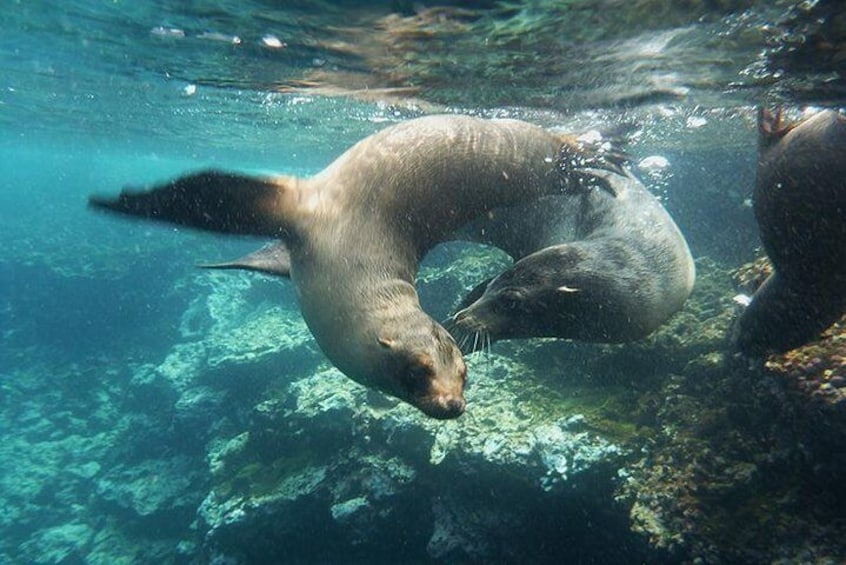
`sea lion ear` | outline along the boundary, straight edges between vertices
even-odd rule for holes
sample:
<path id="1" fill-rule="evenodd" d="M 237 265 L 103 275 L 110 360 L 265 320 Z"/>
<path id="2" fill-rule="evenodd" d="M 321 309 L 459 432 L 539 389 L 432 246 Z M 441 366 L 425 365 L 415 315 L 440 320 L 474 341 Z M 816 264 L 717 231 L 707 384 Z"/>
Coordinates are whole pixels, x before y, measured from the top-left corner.
<path id="1" fill-rule="evenodd" d="M 380 336 L 377 338 L 377 342 L 383 347 L 390 349 L 394 348 L 396 345 L 396 341 L 392 339 Z"/>

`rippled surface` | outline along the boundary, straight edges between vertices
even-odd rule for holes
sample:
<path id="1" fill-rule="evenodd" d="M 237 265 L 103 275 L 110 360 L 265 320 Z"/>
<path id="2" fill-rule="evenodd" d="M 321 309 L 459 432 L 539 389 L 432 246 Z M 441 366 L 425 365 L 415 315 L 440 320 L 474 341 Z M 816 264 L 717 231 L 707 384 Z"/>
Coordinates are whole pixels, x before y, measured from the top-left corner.
<path id="1" fill-rule="evenodd" d="M 580 130 L 633 122 L 638 128 L 630 148 L 635 159 L 672 156 L 667 168 L 645 174 L 670 207 L 685 206 L 680 194 L 712 194 L 740 214 L 750 187 L 720 185 L 712 180 L 696 191 L 678 180 L 692 149 L 702 156 L 733 147 L 746 164 L 754 160 L 754 105 L 760 102 L 842 101 L 843 15 L 835 2 L 746 2 L 706 3 L 581 1 L 469 2 L 426 8 L 395 2 L 276 2 L 83 2 L 9 2 L 0 7 L 0 148 L 4 155 L 3 197 L 18 213 L 3 224 L 7 255 L 31 264 L 37 256 L 52 268 L 73 264 L 103 224 L 91 224 L 82 204 L 87 193 L 110 191 L 125 184 L 149 182 L 200 166 L 271 170 L 305 174 L 320 169 L 352 143 L 391 122 L 435 111 L 460 111 L 495 117 L 519 117 L 545 126 Z M 59 229 L 42 220 L 51 213 L 66 218 Z M 23 187 L 38 198 L 19 199 Z"/>
<path id="2" fill-rule="evenodd" d="M 314 119 L 331 131 L 380 113 L 370 105 L 301 102 L 311 93 L 354 93 L 365 102 L 390 94 L 405 107 L 442 108 L 526 107 L 569 112 L 583 109 L 633 107 L 655 103 L 715 106 L 750 104 L 765 99 L 791 99 L 836 103 L 843 99 L 844 23 L 836 2 L 740 2 L 725 2 L 720 10 L 707 3 L 582 1 L 578 2 L 494 2 L 421 9 L 392 12 L 399 2 L 294 2 L 281 9 L 275 2 L 104 2 L 87 0 L 68 3 L 38 2 L 7 3 L 1 8 L 3 35 L 0 52 L 2 121 L 5 130 L 36 136 L 30 125 L 37 122 L 39 133 L 96 137 L 106 131 L 117 142 L 135 143 L 138 138 L 179 138 L 226 146 L 257 138 L 263 145 L 270 131 L 292 126 L 299 131 L 314 126 Z"/>
<path id="3" fill-rule="evenodd" d="M 201 166 L 310 173 L 320 169 L 352 143 L 391 122 L 437 111 L 467 112 L 492 117 L 518 117 L 546 126 L 575 130 L 636 124 L 630 149 L 635 163 L 656 156 L 669 166 L 641 171 L 684 225 L 694 248 L 715 218 L 706 213 L 695 216 L 703 204 L 716 207 L 715 216 L 746 220 L 754 159 L 754 105 L 763 103 L 843 105 L 844 14 L 839 2 L 731 2 L 595 1 L 455 2 L 435 8 L 392 2 L 267 2 L 81 2 L 9 2 L 0 7 L 0 150 L 5 155 L 1 197 L 16 213 L 2 224 L 6 256 L 29 264 L 41 262 L 54 269 L 101 270 L 107 263 L 79 265 L 78 256 L 110 255 L 97 237 L 114 223 L 92 223 L 83 206 L 87 193 L 112 191 L 123 185 L 150 182 Z M 716 165 L 739 160 L 715 177 Z M 119 259 L 125 248 L 116 243 L 112 254 Z M 698 174 L 690 165 L 702 159 Z M 730 151 L 729 162 L 718 155 Z"/>

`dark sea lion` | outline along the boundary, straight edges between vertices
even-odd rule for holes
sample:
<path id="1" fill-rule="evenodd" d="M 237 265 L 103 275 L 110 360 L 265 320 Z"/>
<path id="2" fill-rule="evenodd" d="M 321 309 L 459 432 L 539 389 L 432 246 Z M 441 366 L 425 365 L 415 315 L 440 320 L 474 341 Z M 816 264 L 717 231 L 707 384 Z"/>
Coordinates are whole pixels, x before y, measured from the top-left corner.
<path id="1" fill-rule="evenodd" d="M 762 109 L 759 113 L 759 153 L 754 201 L 754 210 L 763 246 L 774 267 L 774 271 L 754 294 L 751 302 L 740 316 L 734 334 L 735 344 L 741 353 L 756 356 L 787 351 L 811 340 L 846 313 L 846 117 L 837 111 L 824 110 L 793 124 L 784 124 L 780 110 L 774 114 Z"/>
<path id="2" fill-rule="evenodd" d="M 92 207 L 219 232 L 265 236 L 282 240 L 290 255 L 290 273 L 304 318 L 326 356 L 348 377 L 411 403 L 430 416 L 450 419 L 463 413 L 466 366 L 451 335 L 422 311 L 413 282 L 420 258 L 459 227 L 497 207 L 508 206 L 545 195 L 566 192 L 580 177 L 574 166 L 606 163 L 600 152 L 594 153 L 572 137 L 555 135 L 539 127 L 515 120 L 489 121 L 462 116 L 432 116 L 399 123 L 360 141 L 316 176 L 306 179 L 282 176 L 263 178 L 209 171 L 186 176 L 145 191 L 124 191 L 116 198 L 90 198 Z"/>
<path id="3" fill-rule="evenodd" d="M 695 268 L 685 239 L 668 213 L 656 198 L 628 171 L 590 170 L 591 175 L 611 189 L 574 191 L 566 195 L 547 197 L 511 208 L 496 211 L 465 229 L 470 238 L 499 247 L 517 260 L 514 265 L 494 278 L 479 285 L 467 296 L 448 326 L 467 350 L 496 340 L 538 337 L 564 338 L 592 342 L 623 342 L 639 339 L 651 333 L 682 307 L 694 284 Z"/>

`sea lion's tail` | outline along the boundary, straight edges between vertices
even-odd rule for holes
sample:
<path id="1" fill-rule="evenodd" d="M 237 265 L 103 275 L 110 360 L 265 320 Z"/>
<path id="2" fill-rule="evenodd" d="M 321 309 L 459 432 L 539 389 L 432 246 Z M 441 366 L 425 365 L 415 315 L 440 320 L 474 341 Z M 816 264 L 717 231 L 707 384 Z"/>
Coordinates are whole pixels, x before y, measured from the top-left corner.
<path id="1" fill-rule="evenodd" d="M 88 204 L 93 208 L 177 224 L 208 231 L 234 234 L 266 236 L 286 239 L 292 229 L 297 209 L 296 179 L 285 177 L 259 177 L 208 170 L 180 177 L 170 182 L 142 190 L 125 189 L 116 197 L 91 196 Z"/>

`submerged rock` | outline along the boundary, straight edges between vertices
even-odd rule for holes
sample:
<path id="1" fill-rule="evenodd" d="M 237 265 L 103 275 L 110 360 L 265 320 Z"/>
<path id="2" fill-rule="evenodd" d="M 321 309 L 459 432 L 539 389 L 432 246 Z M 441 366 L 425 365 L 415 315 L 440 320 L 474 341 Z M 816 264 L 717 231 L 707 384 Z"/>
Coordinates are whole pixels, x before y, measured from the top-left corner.
<path id="1" fill-rule="evenodd" d="M 94 535 L 93 529 L 89 525 L 78 523 L 70 523 L 44 529 L 39 531 L 22 545 L 22 553 L 30 563 L 59 563 L 79 561 L 83 561 L 84 556 L 88 554 L 90 544 Z"/>
<path id="2" fill-rule="evenodd" d="M 295 381 L 255 407 L 250 430 L 220 444 L 211 457 L 215 485 L 200 509 L 209 552 L 249 561 L 255 556 L 273 554 L 272 546 L 285 540 L 296 545 L 301 523 L 290 516 L 293 512 L 327 531 L 333 531 L 351 547 L 378 548 L 387 555 L 401 548 L 386 540 L 385 532 L 400 527 L 413 528 L 417 546 L 403 541 L 404 550 L 417 559 L 432 558 L 494 559 L 500 549 L 497 537 L 525 535 L 532 505 L 563 498 L 575 500 L 596 496 L 596 482 L 603 483 L 606 496 L 612 491 L 616 470 L 629 451 L 596 432 L 582 415 L 568 414 L 566 407 L 545 410 L 519 408 L 542 390 L 524 382 L 490 380 L 496 372 L 533 372 L 510 359 L 490 354 L 475 367 L 480 376 L 472 383 L 468 415 L 457 421 L 441 422 L 425 418 L 410 407 L 385 398 L 371 403 L 372 392 L 352 382 L 332 367 Z M 515 509 L 498 501 L 501 496 L 509 499 L 532 498 L 531 504 Z M 256 533 L 272 531 L 272 540 L 263 541 Z M 476 490 L 487 484 L 491 492 Z M 331 553 L 321 553 L 322 558 L 331 559 Z M 463 513 L 471 518 L 454 519 Z"/>
<path id="3" fill-rule="evenodd" d="M 158 514 L 164 514 L 180 512 L 192 512 L 196 504 L 195 493 L 199 485 L 197 473 L 192 467 L 190 459 L 178 456 L 170 459 L 154 459 L 118 466 L 108 471 L 97 482 L 97 492 L 102 499 L 110 502 L 141 517 L 154 517 Z"/>
<path id="4" fill-rule="evenodd" d="M 820 341 L 755 367 L 724 356 L 726 336 L 738 308 L 727 269 L 700 259 L 698 285 L 685 309 L 651 337 L 629 345 L 588 345 L 549 340 L 497 343 L 487 355 L 469 355 L 468 410 L 458 421 L 436 421 L 344 377 L 313 350 L 292 311 L 275 311 L 265 324 L 263 300 L 264 283 L 226 285 L 223 278 L 193 295 L 190 329 L 160 357 L 91 378 L 87 396 L 22 379 L 3 409 L 17 424 L 0 449 L 0 500 L 7 510 L 1 518 L 0 557 L 6 560 L 109 563 L 121 560 L 236 563 L 279 562 L 575 562 L 587 556 L 594 562 L 720 562 L 837 561 L 846 556 L 842 539 L 846 440 L 844 403 L 839 401 L 842 341 L 838 324 Z M 471 284 L 455 280 L 461 271 L 425 272 L 426 285 L 457 296 Z M 476 277 L 483 265 L 459 254 L 456 260 L 469 262 Z M 288 338 L 275 342 L 270 328 L 283 329 Z"/>

